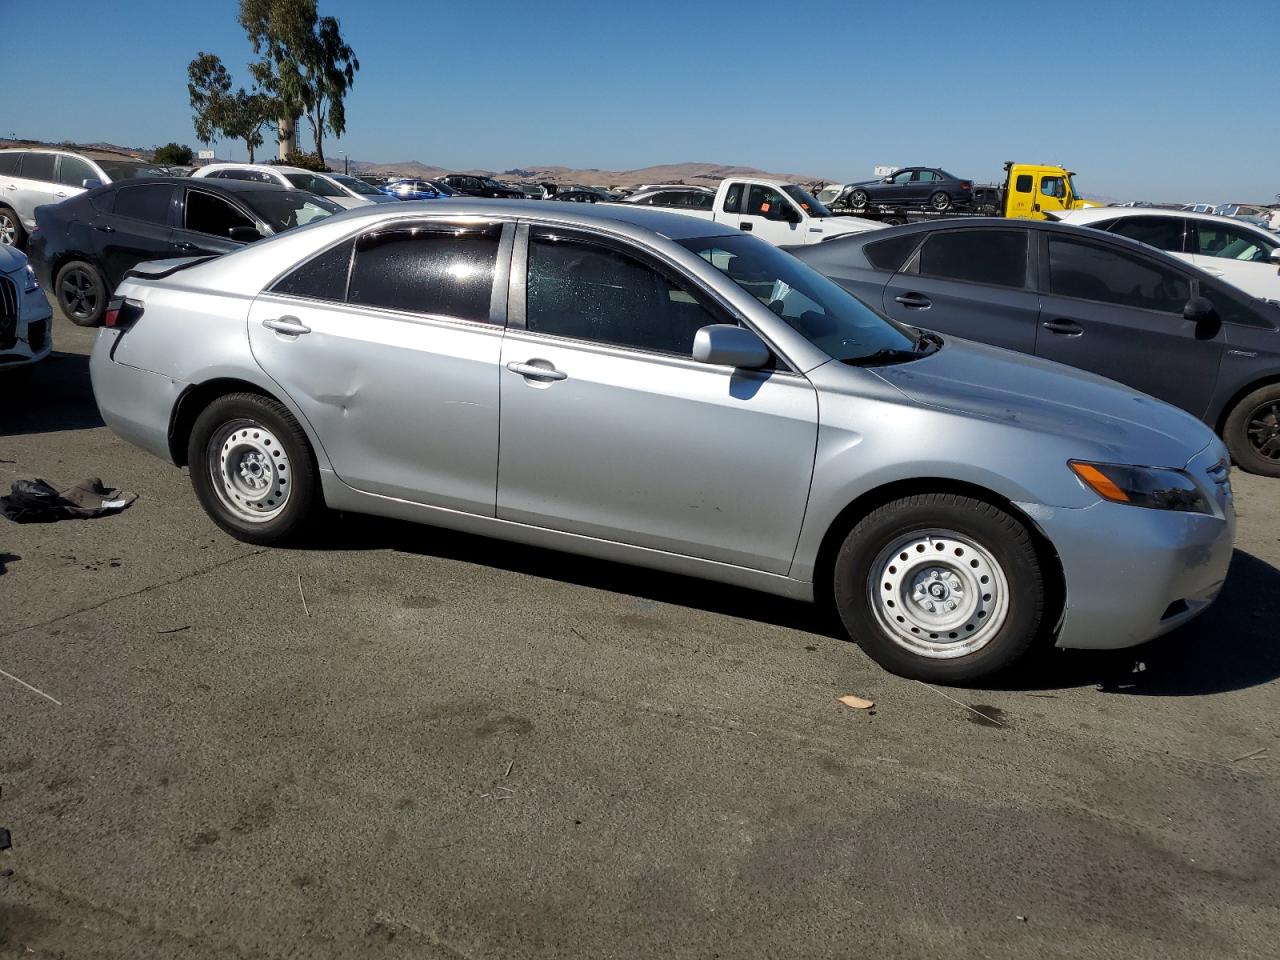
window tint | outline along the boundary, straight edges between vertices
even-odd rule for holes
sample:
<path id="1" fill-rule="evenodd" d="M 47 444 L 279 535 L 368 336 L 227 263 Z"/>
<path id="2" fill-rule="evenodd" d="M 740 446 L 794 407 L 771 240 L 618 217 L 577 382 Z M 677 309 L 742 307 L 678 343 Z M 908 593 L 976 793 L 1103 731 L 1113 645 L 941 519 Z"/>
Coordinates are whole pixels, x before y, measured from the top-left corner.
<path id="1" fill-rule="evenodd" d="M 1032 191 L 1033 177 L 1028 174 L 1017 175 L 1015 183 L 1015 191 L 1023 193 L 1028 193 Z"/>
<path id="2" fill-rule="evenodd" d="M 1201 255 L 1213 257 L 1253 262 L 1265 262 L 1276 245 L 1252 234 L 1229 225 L 1222 225 L 1201 220 L 1197 223 L 1198 241 L 1198 250 Z"/>
<path id="3" fill-rule="evenodd" d="M 1065 184 L 1063 178 L 1054 176 L 1046 176 L 1041 178 L 1041 193 L 1046 196 L 1055 197 L 1065 197 Z"/>
<path id="4" fill-rule="evenodd" d="M 21 177 L 28 179 L 49 182 L 55 182 L 54 174 L 56 154 L 50 153 L 29 152 L 25 155 L 21 170 Z"/>
<path id="5" fill-rule="evenodd" d="M 173 188 L 167 184 L 140 185 L 123 187 L 116 191 L 113 212 L 119 216 L 160 224 L 167 224 L 169 220 L 169 210 Z"/>
<path id="6" fill-rule="evenodd" d="M 932 235 L 925 241 L 920 258 L 919 273 L 924 276 L 1018 288 L 1025 287 L 1026 278 L 1027 246 L 1026 233 L 1020 229 L 975 230 L 943 231 Z"/>
<path id="7" fill-rule="evenodd" d="M 225 238 L 229 238 L 233 227 L 245 227 L 256 228 L 255 223 L 225 200 L 202 191 L 190 190 L 187 195 L 184 217 L 184 226 L 189 230 Z"/>
<path id="8" fill-rule="evenodd" d="M 346 300 L 348 276 L 351 260 L 353 241 L 345 241 L 340 245 L 322 253 L 297 268 L 278 281 L 272 288 L 273 292 L 315 299 L 339 302 Z"/>
<path id="9" fill-rule="evenodd" d="M 1177 217 L 1166 217 L 1141 216 L 1120 218 L 1112 222 L 1107 231 L 1127 237 L 1167 251 L 1181 252 L 1183 248 L 1183 233 L 1185 221 Z"/>
<path id="10" fill-rule="evenodd" d="M 696 209 L 705 210 L 712 210 L 714 203 L 714 195 L 709 193 L 701 192 L 692 192 L 687 195 L 686 206 Z"/>
<path id="11" fill-rule="evenodd" d="M 1182 274 L 1133 255 L 1101 246 L 1055 237 L 1049 237 L 1050 289 L 1056 295 L 1092 300 L 1125 306 L 1180 314 L 1190 296 L 1190 284 Z"/>
<path id="12" fill-rule="evenodd" d="M 1280 310 L 1273 304 L 1241 295 L 1232 288 L 1228 289 L 1223 286 L 1202 281 L 1200 293 L 1213 304 L 1220 319 L 1225 323 L 1269 329 L 1274 329 L 1274 323 L 1268 321 L 1267 316 L 1273 321 L 1280 321 Z"/>
<path id="13" fill-rule="evenodd" d="M 901 185 L 909 183 L 913 179 L 914 171 L 904 171 L 893 176 L 891 182 L 894 184 Z"/>
<path id="14" fill-rule="evenodd" d="M 642 262 L 618 251 L 590 243 L 534 235 L 529 242 L 526 325 L 531 331 L 687 356 L 691 354 L 695 332 L 701 327 L 718 321 L 690 294 Z"/>
<path id="15" fill-rule="evenodd" d="M 763 216 L 771 220 L 784 220 L 787 212 L 791 209 L 789 203 L 780 192 L 769 187 L 758 185 L 752 185 L 749 191 L 747 204 L 746 215 Z"/>
<path id="16" fill-rule="evenodd" d="M 865 244 L 864 249 L 865 255 L 872 266 L 879 270 L 894 272 L 900 269 L 907 258 L 919 242 L 920 236 L 917 232 L 875 241 Z"/>
<path id="17" fill-rule="evenodd" d="M 348 292 L 348 302 L 420 313 L 438 314 L 478 322 L 488 322 L 496 259 L 501 229 L 500 224 L 481 228 L 405 228 L 368 233 L 358 239 Z"/>
<path id="18" fill-rule="evenodd" d="M 0 152 L 0 174 L 16 175 L 18 171 L 21 158 L 24 154 L 16 152 Z"/>
<path id="19" fill-rule="evenodd" d="M 80 188 L 85 179 L 94 179 L 101 180 L 100 176 L 83 158 L 64 155 L 60 159 L 58 171 L 58 183 Z"/>
<path id="20" fill-rule="evenodd" d="M 937 182 L 943 179 L 937 172 L 930 170 L 923 170 L 918 172 L 917 181 L 922 182 Z"/>
<path id="21" fill-rule="evenodd" d="M 740 212 L 744 191 L 745 193 L 745 185 L 740 183 L 731 183 L 727 190 L 723 206 L 723 211 L 731 213 L 736 213 Z"/>
<path id="22" fill-rule="evenodd" d="M 286 178 L 295 188 L 305 190 L 320 196 L 329 197 L 337 196 L 342 197 L 346 196 L 344 192 L 327 179 L 311 173 L 287 174 Z"/>

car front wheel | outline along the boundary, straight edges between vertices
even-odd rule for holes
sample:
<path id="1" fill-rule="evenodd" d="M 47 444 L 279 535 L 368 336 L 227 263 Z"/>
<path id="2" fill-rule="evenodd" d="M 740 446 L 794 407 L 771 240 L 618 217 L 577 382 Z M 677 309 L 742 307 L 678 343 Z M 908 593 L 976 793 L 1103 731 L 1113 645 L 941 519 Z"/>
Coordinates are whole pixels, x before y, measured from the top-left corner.
<path id="1" fill-rule="evenodd" d="M 1045 585 L 1031 534 L 1020 520 L 995 506 L 970 497 L 939 493 L 909 496 L 878 507 L 853 527 L 840 547 L 834 567 L 834 599 L 845 628 L 869 656 L 891 672 L 919 680 L 949 684 L 968 684 L 1007 669 L 1028 652 L 1039 636 L 1045 609 Z"/>
<path id="2" fill-rule="evenodd" d="M 1234 462 L 1246 472 L 1272 477 L 1280 477 L 1280 384 L 1271 384 L 1254 391 L 1245 397 L 1233 408 L 1224 425 L 1223 436 Z"/>
<path id="3" fill-rule="evenodd" d="M 258 395 L 243 393 L 224 396 L 212 402 L 196 419 L 188 443 L 188 460 L 193 486 L 203 508 L 217 525 L 239 540 L 272 546 L 295 539 L 305 530 L 323 505 L 314 457 L 307 436 L 288 410 L 276 400 Z"/>
<path id="4" fill-rule="evenodd" d="M 857 210 L 865 208 L 869 201 L 868 194 L 862 190 L 855 190 L 850 194 L 848 202 L 851 208 Z"/>

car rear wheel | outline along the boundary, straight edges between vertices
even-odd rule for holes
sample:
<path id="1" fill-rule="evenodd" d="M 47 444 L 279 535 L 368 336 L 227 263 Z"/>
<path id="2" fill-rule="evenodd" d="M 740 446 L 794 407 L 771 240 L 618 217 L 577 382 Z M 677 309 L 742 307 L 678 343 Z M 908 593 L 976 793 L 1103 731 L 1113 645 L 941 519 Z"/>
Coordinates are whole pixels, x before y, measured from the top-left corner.
<path id="1" fill-rule="evenodd" d="M 276 545 L 299 537 L 323 505 L 314 457 L 305 433 L 287 409 L 277 401 L 256 394 L 226 395 L 212 402 L 196 419 L 188 443 L 188 460 L 193 485 L 201 505 L 217 525 L 237 539 L 255 544 Z"/>
<path id="2" fill-rule="evenodd" d="M 856 210 L 865 208 L 869 201 L 868 194 L 863 190 L 854 190 L 849 197 L 849 206 Z"/>
<path id="3" fill-rule="evenodd" d="M 843 541 L 834 566 L 834 600 L 846 630 L 871 658 L 895 674 L 930 682 L 966 685 L 1006 669 L 1028 652 L 1040 634 L 1045 605 L 1045 588 L 1032 535 L 1017 518 L 990 504 L 969 497 L 940 493 L 909 496 L 879 507 L 856 524 Z"/>
<path id="4" fill-rule="evenodd" d="M 73 261 L 63 266 L 58 272 L 54 284 L 58 304 L 64 315 L 77 325 L 89 327 L 98 325 L 104 316 L 107 300 L 107 292 L 105 280 L 94 266 L 82 261 Z"/>
<path id="5" fill-rule="evenodd" d="M 1280 477 L 1280 384 L 1272 384 L 1254 391 L 1242 399 L 1229 414 L 1224 427 L 1224 438 L 1232 458 L 1239 467 L 1247 472 L 1273 477 Z"/>
<path id="6" fill-rule="evenodd" d="M 12 246 L 18 249 L 25 249 L 26 234 L 18 216 L 11 208 L 0 206 L 0 246 Z"/>
<path id="7" fill-rule="evenodd" d="M 930 198 L 930 205 L 933 210 L 941 212 L 945 211 L 951 207 L 951 198 L 945 191 L 936 191 Z"/>

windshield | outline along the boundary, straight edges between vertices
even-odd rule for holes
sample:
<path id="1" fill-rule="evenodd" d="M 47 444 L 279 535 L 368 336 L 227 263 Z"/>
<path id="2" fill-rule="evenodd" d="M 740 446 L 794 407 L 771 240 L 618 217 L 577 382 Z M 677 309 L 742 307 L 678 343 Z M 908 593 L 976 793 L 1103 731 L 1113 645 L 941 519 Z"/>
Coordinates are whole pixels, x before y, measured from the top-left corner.
<path id="1" fill-rule="evenodd" d="M 426 185 L 427 188 L 432 189 L 442 195 L 447 197 L 457 195 L 458 191 L 442 181 L 429 181 Z"/>
<path id="2" fill-rule="evenodd" d="M 254 212 L 277 233 L 295 227 L 304 225 L 342 211 L 342 207 L 328 200 L 292 191 L 261 190 L 241 194 L 239 198 L 250 205 Z"/>
<path id="3" fill-rule="evenodd" d="M 1075 183 L 1073 174 L 1068 174 L 1067 179 L 1071 197 L 1077 199 L 1081 199 L 1082 197 Z"/>
<path id="4" fill-rule="evenodd" d="M 362 195 L 384 195 L 382 191 L 371 185 L 356 178 L 343 175 L 335 175 L 331 178 L 349 189 L 353 192 Z"/>
<path id="5" fill-rule="evenodd" d="M 811 217 L 829 217 L 833 216 L 830 210 L 806 191 L 800 187 L 793 185 L 783 186 L 783 191 L 793 200 Z"/>
<path id="6" fill-rule="evenodd" d="M 320 196 L 331 197 L 335 196 L 342 197 L 346 195 L 341 189 L 326 178 L 309 173 L 285 174 L 286 179 L 297 189 L 305 190 Z"/>
<path id="7" fill-rule="evenodd" d="M 679 240 L 680 244 L 713 265 L 826 354 L 837 360 L 855 362 L 902 353 L 914 353 L 921 339 L 913 332 L 876 312 L 829 279 L 769 243 L 753 237 L 733 235 Z"/>
<path id="8" fill-rule="evenodd" d="M 105 159 L 94 157 L 94 161 L 106 174 L 113 182 L 133 178 L 164 176 L 169 176 L 168 171 L 162 167 L 138 161 Z"/>
<path id="9" fill-rule="evenodd" d="M 479 178 L 481 182 L 486 188 L 497 189 L 508 189 L 492 178 L 483 177 L 485 178 Z"/>

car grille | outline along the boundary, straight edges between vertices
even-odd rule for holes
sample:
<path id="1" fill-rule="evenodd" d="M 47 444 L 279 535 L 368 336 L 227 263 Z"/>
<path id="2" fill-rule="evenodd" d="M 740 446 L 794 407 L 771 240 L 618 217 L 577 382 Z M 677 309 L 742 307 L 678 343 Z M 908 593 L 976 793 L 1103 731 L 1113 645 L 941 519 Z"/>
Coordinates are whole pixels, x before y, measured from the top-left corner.
<path id="1" fill-rule="evenodd" d="M 33 354 L 38 353 L 45 348 L 48 332 L 48 321 L 42 320 L 29 322 L 27 330 L 27 342 Z"/>
<path id="2" fill-rule="evenodd" d="M 10 349 L 16 341 L 16 330 L 18 309 L 17 292 L 16 285 L 6 277 L 0 277 L 0 349 Z"/>

